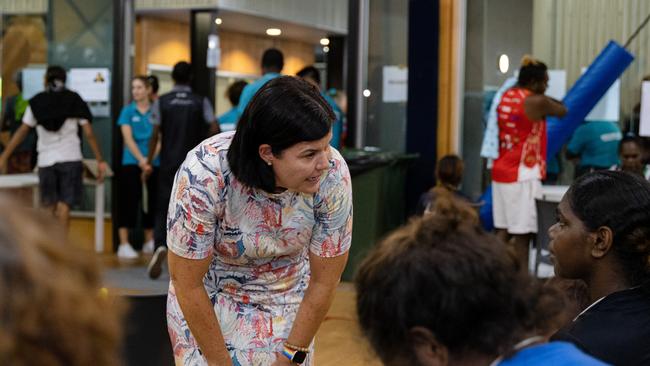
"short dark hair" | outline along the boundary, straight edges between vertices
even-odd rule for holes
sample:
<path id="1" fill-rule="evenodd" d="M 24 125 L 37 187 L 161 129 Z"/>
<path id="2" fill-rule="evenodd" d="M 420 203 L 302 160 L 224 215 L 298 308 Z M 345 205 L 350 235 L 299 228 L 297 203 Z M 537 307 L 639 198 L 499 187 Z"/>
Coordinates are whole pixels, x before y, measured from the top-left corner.
<path id="1" fill-rule="evenodd" d="M 264 51 L 261 62 L 261 68 L 269 70 L 279 73 L 283 68 L 284 64 L 284 59 L 283 54 L 279 49 L 271 48 Z"/>
<path id="2" fill-rule="evenodd" d="M 629 143 L 633 143 L 637 145 L 642 151 L 643 147 L 643 146 L 641 141 L 639 137 L 633 134 L 626 134 L 620 141 L 618 147 L 618 151 L 619 155 L 622 151 L 622 148 L 624 144 Z"/>
<path id="3" fill-rule="evenodd" d="M 355 281 L 357 292 L 357 312 L 361 328 L 378 356 L 386 363 L 399 358 L 413 358 L 413 344 L 410 329 L 420 326 L 429 329 L 440 343 L 448 349 L 451 355 L 459 357 L 469 353 L 479 353 L 494 356 L 510 352 L 515 342 L 524 334 L 555 315 L 540 306 L 546 290 L 520 267 L 513 253 L 493 235 L 483 231 L 474 210 L 457 199 L 447 195 L 437 200 L 434 212 L 415 219 L 392 233 L 369 253 L 360 266 Z"/>
<path id="4" fill-rule="evenodd" d="M 149 75 L 148 77 L 147 75 L 147 80 L 154 94 L 158 92 L 159 88 L 159 80 L 157 76 L 155 75 Z"/>
<path id="5" fill-rule="evenodd" d="M 176 84 L 189 84 L 191 80 L 192 76 L 192 68 L 190 63 L 184 61 L 180 61 L 174 65 L 172 72 L 172 78 Z"/>
<path id="6" fill-rule="evenodd" d="M 296 75 L 302 78 L 309 78 L 314 80 L 319 86 L 321 82 L 320 74 L 318 70 L 314 66 L 310 65 L 305 67 L 299 71 Z"/>
<path id="7" fill-rule="evenodd" d="M 458 187 L 461 183 L 463 178 L 463 174 L 464 166 L 462 159 L 456 155 L 444 155 L 438 162 L 436 169 L 436 179 L 438 180 L 438 184 L 449 185 L 449 186 Z"/>
<path id="8" fill-rule="evenodd" d="M 520 86 L 527 86 L 536 83 L 541 82 L 545 80 L 548 68 L 546 64 L 527 55 L 523 57 L 519 71 L 517 84 Z"/>
<path id="9" fill-rule="evenodd" d="M 249 84 L 245 81 L 243 80 L 238 80 L 233 83 L 227 88 L 226 93 L 226 94 L 229 100 L 233 106 L 237 106 L 239 102 L 241 94 L 244 88 L 244 87 Z"/>
<path id="10" fill-rule="evenodd" d="M 274 155 L 278 156 L 287 148 L 304 141 L 313 141 L 325 137 L 329 132 L 335 116 L 331 108 L 314 86 L 296 77 L 282 76 L 267 82 L 254 96 L 244 111 L 239 121 L 227 155 L 231 171 L 238 180 L 248 186 L 262 189 L 268 192 L 275 192 L 275 178 L 272 168 L 268 166 L 259 155 L 259 145 L 269 144 Z"/>
<path id="11" fill-rule="evenodd" d="M 47 84 L 53 84 L 55 80 L 57 80 L 63 83 L 65 83 L 67 79 L 67 75 L 65 69 L 64 70 L 61 66 L 55 65 L 51 65 L 53 66 L 49 66 L 46 70 L 45 79 Z"/>
<path id="12" fill-rule="evenodd" d="M 612 247 L 613 253 L 622 265 L 628 280 L 634 285 L 639 285 L 650 280 L 650 184 L 644 177 L 624 171 L 597 171 L 581 177 L 572 184 L 566 194 L 567 199 L 572 211 L 580 220 L 588 231 L 592 232 L 603 226 L 610 228 L 613 234 L 613 239 Z"/>

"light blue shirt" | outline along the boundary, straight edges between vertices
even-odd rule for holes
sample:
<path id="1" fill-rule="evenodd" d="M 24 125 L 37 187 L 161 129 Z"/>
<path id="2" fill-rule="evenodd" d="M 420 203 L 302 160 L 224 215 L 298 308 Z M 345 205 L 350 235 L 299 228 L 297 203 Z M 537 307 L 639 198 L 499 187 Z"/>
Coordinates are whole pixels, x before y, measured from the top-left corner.
<path id="1" fill-rule="evenodd" d="M 224 113 L 217 117 L 217 121 L 221 128 L 222 132 L 234 130 L 238 121 L 239 117 L 238 111 L 236 106 Z"/>
<path id="2" fill-rule="evenodd" d="M 330 95 L 321 91 L 321 94 L 331 107 L 333 111 L 336 116 L 336 120 L 334 122 L 332 126 L 332 138 L 330 141 L 330 145 L 338 150 L 340 147 L 341 137 L 343 126 L 343 112 Z"/>
<path id="3" fill-rule="evenodd" d="M 619 143 L 622 138 L 622 134 L 617 122 L 605 121 L 589 121 L 582 124 L 577 128 L 568 144 L 567 149 L 571 154 L 580 156 L 580 166 L 590 166 L 606 168 L 618 163 L 618 147 Z"/>
<path id="4" fill-rule="evenodd" d="M 240 118 L 249 102 L 250 102 L 255 94 L 269 81 L 282 75 L 278 73 L 271 72 L 265 74 L 260 78 L 253 82 L 245 86 L 241 93 L 239 103 L 237 107 L 237 111 L 238 115 L 237 120 Z"/>
<path id="5" fill-rule="evenodd" d="M 607 364 L 595 358 L 584 353 L 570 343 L 557 341 L 547 343 L 528 347 L 518 351 L 515 355 L 510 358 L 497 363 L 498 366 L 540 366 L 544 365 L 565 366 L 572 366 L 576 365 L 587 366 L 606 366 Z"/>
<path id="6" fill-rule="evenodd" d="M 130 125 L 132 132 L 132 136 L 142 155 L 146 157 L 148 155 L 149 143 L 153 130 L 153 125 L 150 120 L 151 112 L 150 108 L 144 115 L 138 110 L 135 102 L 133 102 L 123 108 L 120 114 L 117 122 L 119 126 L 126 125 Z M 128 148 L 129 147 L 124 146 L 122 161 L 122 165 L 137 165 L 138 161 Z M 156 157 L 153 162 L 153 166 L 159 166 L 160 162 L 159 157 Z"/>

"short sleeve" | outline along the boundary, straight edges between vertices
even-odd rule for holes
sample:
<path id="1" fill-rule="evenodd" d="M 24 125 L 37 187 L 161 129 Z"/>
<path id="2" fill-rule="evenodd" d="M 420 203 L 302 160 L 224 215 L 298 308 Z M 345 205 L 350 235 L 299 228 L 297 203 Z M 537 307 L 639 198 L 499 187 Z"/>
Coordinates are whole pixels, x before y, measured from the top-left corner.
<path id="1" fill-rule="evenodd" d="M 129 109 L 128 107 L 124 107 L 121 111 L 117 121 L 117 124 L 121 126 L 124 125 L 130 125 L 131 123 Z"/>
<path id="2" fill-rule="evenodd" d="M 37 126 L 37 121 L 34 116 L 30 106 L 29 105 L 26 109 L 24 116 L 23 114 L 22 122 L 27 125 L 33 128 Z"/>
<path id="3" fill-rule="evenodd" d="M 575 155 L 579 155 L 582 151 L 584 147 L 583 147 L 585 140 L 585 134 L 588 132 L 581 126 L 576 129 L 567 146 L 567 150 L 571 153 Z"/>
<path id="4" fill-rule="evenodd" d="M 160 103 L 159 99 L 154 101 L 151 107 L 151 113 L 149 117 L 149 120 L 151 124 L 156 125 L 160 125 L 160 119 L 161 121 L 160 114 Z"/>
<path id="5" fill-rule="evenodd" d="M 175 254 L 182 257 L 192 259 L 203 259 L 211 255 L 215 236 L 215 231 L 223 214 L 225 192 L 225 183 L 220 170 L 211 167 L 218 164 L 218 156 L 206 153 L 203 146 L 199 146 L 189 153 L 186 159 L 177 172 L 171 195 L 168 211 L 167 224 L 167 246 Z"/>
<path id="6" fill-rule="evenodd" d="M 351 244 L 352 224 L 352 193 L 351 180 L 348 168 L 344 160 L 336 150 L 332 148 L 333 156 L 330 169 L 314 199 L 315 224 L 310 245 L 310 251 L 314 254 L 321 257 L 335 257 L 345 254 L 349 249 Z"/>

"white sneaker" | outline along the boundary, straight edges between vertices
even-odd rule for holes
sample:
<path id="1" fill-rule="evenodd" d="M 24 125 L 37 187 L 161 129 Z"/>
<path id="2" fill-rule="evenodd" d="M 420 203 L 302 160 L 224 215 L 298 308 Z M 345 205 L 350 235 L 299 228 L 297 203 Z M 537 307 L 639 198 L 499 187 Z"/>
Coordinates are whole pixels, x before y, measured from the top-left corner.
<path id="1" fill-rule="evenodd" d="M 125 259 L 134 259 L 138 258 L 138 254 L 132 247 L 129 243 L 125 243 L 119 245 L 117 253 L 118 258 Z"/>
<path id="2" fill-rule="evenodd" d="M 142 253 L 146 254 L 150 254 L 154 252 L 154 241 L 153 239 L 144 243 L 142 249 Z"/>

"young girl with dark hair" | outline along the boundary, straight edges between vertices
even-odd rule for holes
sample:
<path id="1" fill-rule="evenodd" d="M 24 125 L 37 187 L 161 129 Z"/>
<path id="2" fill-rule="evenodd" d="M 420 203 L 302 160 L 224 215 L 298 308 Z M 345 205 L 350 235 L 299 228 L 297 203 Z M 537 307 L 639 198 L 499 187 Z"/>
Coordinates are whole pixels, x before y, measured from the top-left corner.
<path id="1" fill-rule="evenodd" d="M 650 365 L 650 183 L 637 174 L 613 171 L 599 171 L 584 176 L 573 183 L 558 206 L 558 222 L 549 229 L 550 249 L 554 258 L 556 275 L 563 278 L 580 279 L 587 284 L 591 305 L 574 319 L 572 323 L 556 333 L 554 339 L 571 341 L 592 355 L 615 365 Z"/>
<path id="2" fill-rule="evenodd" d="M 171 277 L 167 313 L 168 325 L 177 365 L 313 365 L 313 339 L 329 307 L 346 262 L 351 241 L 352 217 L 351 181 L 348 169 L 341 155 L 328 145 L 334 115 L 315 87 L 297 78 L 279 77 L 265 84 L 247 106 L 234 134 L 226 132 L 206 140 L 190 152 L 176 175 L 168 217 L 169 266 Z"/>
<path id="3" fill-rule="evenodd" d="M 475 210 L 449 195 L 438 198 L 430 214 L 417 218 L 391 234 L 368 255 L 360 267 L 356 279 L 358 317 L 362 329 L 374 350 L 385 365 L 413 365 L 418 366 L 441 365 L 505 366 L 526 365 L 604 365 L 567 342 L 546 342 L 547 327 L 563 311 L 557 297 L 525 272 L 521 271 L 518 262 L 503 243 L 481 229 Z"/>

